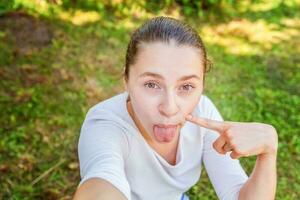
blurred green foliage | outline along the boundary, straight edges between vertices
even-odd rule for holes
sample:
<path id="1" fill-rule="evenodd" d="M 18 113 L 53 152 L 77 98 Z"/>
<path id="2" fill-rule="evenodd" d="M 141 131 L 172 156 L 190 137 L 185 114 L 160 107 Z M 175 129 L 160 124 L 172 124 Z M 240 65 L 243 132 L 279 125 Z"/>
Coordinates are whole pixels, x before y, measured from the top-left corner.
<path id="1" fill-rule="evenodd" d="M 123 90 L 121 73 L 123 69 L 126 46 L 132 31 L 146 19 L 158 15 L 167 15 L 179 18 L 189 23 L 198 30 L 206 45 L 208 54 L 215 65 L 206 76 L 205 93 L 212 98 L 225 119 L 235 121 L 258 121 L 272 124 L 276 127 L 279 137 L 277 199 L 297 199 L 300 195 L 300 141 L 299 137 L 300 121 L 300 56 L 300 0 L 282 1 L 244 1 L 222 0 L 193 1 L 181 0 L 150 1 L 116 0 L 112 1 L 80 0 L 0 0 L 0 161 L 0 199 L 71 199 L 80 179 L 77 155 L 77 143 L 82 122 L 89 107 Z M 189 190 L 189 194 L 192 200 L 201 199 L 216 199 L 216 195 L 204 169 L 199 183 Z M 249 175 L 254 165 L 255 158 L 242 158 L 241 162 Z"/>

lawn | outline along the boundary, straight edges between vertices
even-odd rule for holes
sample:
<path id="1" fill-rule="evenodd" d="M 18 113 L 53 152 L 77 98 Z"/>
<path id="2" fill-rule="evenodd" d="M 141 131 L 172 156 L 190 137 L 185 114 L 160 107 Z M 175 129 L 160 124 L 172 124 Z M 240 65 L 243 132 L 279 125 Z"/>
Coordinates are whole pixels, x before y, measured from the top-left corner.
<path id="1" fill-rule="evenodd" d="M 81 4 L 74 6 L 57 1 L 50 3 L 46 1 L 14 0 L 9 6 L 0 0 L 0 199 L 71 199 L 80 179 L 77 152 L 77 144 L 81 125 L 88 109 L 96 103 L 123 91 L 122 74 L 127 43 L 133 30 L 150 17 L 158 15 L 167 15 L 179 18 L 188 22 L 198 30 L 206 45 L 209 57 L 214 63 L 213 67 L 206 77 L 205 92 L 213 101 L 225 119 L 233 121 L 258 121 L 272 124 L 277 130 L 279 137 L 277 199 L 290 200 L 300 197 L 300 77 L 300 0 L 284 2 L 278 1 L 244 1 L 238 5 L 225 4 L 220 7 L 192 14 L 188 7 L 183 8 L 175 4 L 157 8 L 153 5 L 135 3 L 123 7 L 116 4 L 109 8 L 103 7 L 103 4 Z M 189 194 L 192 200 L 218 199 L 204 170 L 199 183 L 190 189 Z M 249 175 L 255 163 L 255 157 L 239 159 Z M 215 11 L 222 8 L 222 12 Z"/>

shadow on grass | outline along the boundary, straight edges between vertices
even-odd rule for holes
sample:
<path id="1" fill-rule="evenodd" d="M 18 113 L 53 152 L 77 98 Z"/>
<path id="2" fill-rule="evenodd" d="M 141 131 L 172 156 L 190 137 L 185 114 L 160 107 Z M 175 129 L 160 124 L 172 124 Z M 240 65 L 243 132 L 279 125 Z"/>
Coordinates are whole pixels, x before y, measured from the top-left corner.
<path id="1" fill-rule="evenodd" d="M 77 158 L 77 143 L 80 127 L 88 107 L 122 90 L 121 86 L 121 77 L 120 54 L 113 58 L 123 38 L 125 28 L 105 21 L 79 26 L 66 22 L 33 17 L 24 13 L 14 13 L 1 17 L 1 49 L 6 49 L 0 53 L 1 101 L 0 109 L 1 113 L 0 124 L 1 122 L 0 163 L 1 177 L 0 198 L 29 199 L 56 199 L 61 198 L 70 199 L 79 181 L 79 172 Z M 43 38 L 39 38 L 41 28 L 50 32 L 45 46 Z M 44 177 L 42 175 L 54 166 L 61 162 L 60 166 L 56 167 Z M 23 29 L 22 33 L 18 32 Z"/>
<path id="2" fill-rule="evenodd" d="M 101 14 L 98 20 L 80 25 L 74 25 L 70 19 L 62 20 L 58 18 L 32 18 L 33 23 L 47 22 L 46 27 L 50 30 L 52 35 L 50 44 L 39 48 L 33 43 L 28 43 L 29 48 L 24 51 L 18 51 L 18 45 L 36 38 L 34 34 L 28 34 L 20 44 L 16 38 L 18 33 L 10 34 L 13 29 L 11 23 L 0 31 L 0 47 L 5 50 L 0 53 L 1 100 L 0 109 L 1 136 L 0 149 L 0 167 L 1 175 L 0 198 L 29 199 L 70 199 L 79 181 L 79 170 L 77 158 L 77 143 L 80 127 L 88 108 L 98 102 L 122 91 L 122 74 L 126 46 L 131 32 L 141 21 L 136 22 L 133 18 L 120 20 L 111 15 L 101 18 Z M 292 45 L 297 39 L 292 37 L 287 40 L 277 43 L 274 47 L 263 54 L 247 55 L 230 54 L 222 45 L 207 43 L 207 47 L 210 54 L 215 60 L 216 66 L 208 76 L 207 85 L 207 93 L 214 101 L 226 119 L 244 121 L 255 120 L 273 124 L 279 130 L 280 146 L 278 168 L 279 177 L 278 198 L 286 197 L 288 190 L 290 199 L 299 195 L 297 189 L 299 185 L 295 183 L 292 187 L 286 181 L 287 176 L 291 182 L 299 183 L 298 173 L 300 146 L 295 133 L 300 127 L 297 109 L 299 105 L 299 52 Z M 209 198 L 213 196 L 212 188 L 203 185 L 209 181 L 207 177 L 191 190 L 192 199 L 196 199 L 200 196 L 204 198 Z M 269 23 L 279 23 L 286 14 L 279 14 L 272 19 L 268 17 L 274 10 L 263 12 L 247 13 L 247 20 L 257 20 L 261 17 Z M 254 159 L 243 161 L 249 175 L 254 163 Z M 49 170 L 54 169 L 40 179 L 36 179 Z M 61 162 L 60 166 L 53 169 L 56 164 Z M 29 32 L 35 32 L 33 27 Z"/>

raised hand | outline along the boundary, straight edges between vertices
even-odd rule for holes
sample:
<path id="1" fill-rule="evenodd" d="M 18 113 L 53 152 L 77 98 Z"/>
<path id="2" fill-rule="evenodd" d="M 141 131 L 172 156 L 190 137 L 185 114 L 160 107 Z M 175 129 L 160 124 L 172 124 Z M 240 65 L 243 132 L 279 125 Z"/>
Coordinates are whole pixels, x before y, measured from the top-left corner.
<path id="1" fill-rule="evenodd" d="M 185 119 L 205 128 L 213 130 L 219 133 L 220 135 L 213 144 L 214 149 L 221 154 L 225 154 L 227 152 L 231 152 L 230 156 L 235 159 L 242 157 L 265 154 L 270 154 L 277 155 L 277 148 L 278 144 L 277 133 L 274 127 L 268 124 L 252 122 L 251 123 L 239 122 L 234 122 L 224 121 L 224 122 L 201 118 L 196 117 L 189 114 Z"/>

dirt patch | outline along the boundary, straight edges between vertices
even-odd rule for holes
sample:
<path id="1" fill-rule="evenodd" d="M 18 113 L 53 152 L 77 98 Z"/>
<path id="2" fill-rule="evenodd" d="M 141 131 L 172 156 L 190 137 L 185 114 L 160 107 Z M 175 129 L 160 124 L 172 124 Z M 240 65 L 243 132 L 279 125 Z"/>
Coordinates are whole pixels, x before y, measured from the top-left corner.
<path id="1" fill-rule="evenodd" d="M 26 54 L 24 55 L 30 54 L 34 51 L 37 51 L 46 46 L 50 45 L 53 37 L 53 34 L 47 23 L 26 13 L 22 12 L 11 12 L 0 16 L 0 31 L 3 31 L 5 35 L 2 39 L 6 42 L 12 43 L 15 53 L 20 54 Z"/>

